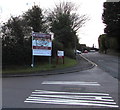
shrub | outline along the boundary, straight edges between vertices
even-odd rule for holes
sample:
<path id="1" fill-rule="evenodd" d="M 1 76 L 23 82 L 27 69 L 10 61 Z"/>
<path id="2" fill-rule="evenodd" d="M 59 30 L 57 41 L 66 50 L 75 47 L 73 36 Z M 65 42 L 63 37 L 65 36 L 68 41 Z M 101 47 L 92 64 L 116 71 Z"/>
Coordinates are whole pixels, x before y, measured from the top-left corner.
<path id="1" fill-rule="evenodd" d="M 75 59 L 75 55 L 74 50 L 70 49 L 65 49 L 65 56 L 67 56 L 67 57 Z"/>
<path id="2" fill-rule="evenodd" d="M 52 50 L 52 55 L 54 58 L 57 54 L 58 49 L 59 50 L 63 50 L 63 44 L 56 40 L 53 40 L 52 44 L 53 43 L 52 47 L 53 45 Z"/>

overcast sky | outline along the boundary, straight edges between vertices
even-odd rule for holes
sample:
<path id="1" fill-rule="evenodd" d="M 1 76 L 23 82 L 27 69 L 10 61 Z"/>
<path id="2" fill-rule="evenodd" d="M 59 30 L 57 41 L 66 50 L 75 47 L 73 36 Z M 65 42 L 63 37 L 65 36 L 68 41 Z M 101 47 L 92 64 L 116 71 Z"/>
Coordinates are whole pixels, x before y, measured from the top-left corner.
<path id="1" fill-rule="evenodd" d="M 61 1 L 70 1 L 74 3 L 78 6 L 79 6 L 79 11 L 77 12 L 81 15 L 82 14 L 86 14 L 89 18 L 90 20 L 86 23 L 84 27 L 83 27 L 79 30 L 78 35 L 80 40 L 78 41 L 82 44 L 86 44 L 88 46 L 92 47 L 93 45 L 94 44 L 97 48 L 98 46 L 98 39 L 99 35 L 104 33 L 104 24 L 102 23 L 102 19 L 101 19 L 103 11 L 103 2 L 107 1 L 105 0 L 1 0 L 0 3 L 0 21 L 1 23 L 7 21 L 8 17 L 9 19 L 11 15 L 15 16 L 20 15 L 24 12 L 26 11 L 34 5 L 34 3 L 40 5 L 41 8 L 44 9 L 52 8 L 58 3 Z"/>

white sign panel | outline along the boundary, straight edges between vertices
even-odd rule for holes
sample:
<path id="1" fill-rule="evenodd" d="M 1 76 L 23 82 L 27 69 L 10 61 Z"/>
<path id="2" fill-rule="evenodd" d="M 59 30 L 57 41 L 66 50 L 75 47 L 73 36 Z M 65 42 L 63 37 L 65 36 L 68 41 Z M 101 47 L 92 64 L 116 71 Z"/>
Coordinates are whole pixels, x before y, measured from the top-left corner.
<path id="1" fill-rule="evenodd" d="M 39 33 L 33 32 L 32 35 L 32 45 L 33 55 L 40 56 L 51 56 L 52 47 L 52 43 L 51 36 L 50 34 L 43 33 Z"/>
<path id="2" fill-rule="evenodd" d="M 64 51 L 58 51 L 57 53 L 59 57 L 62 56 L 60 57 L 64 56 Z"/>

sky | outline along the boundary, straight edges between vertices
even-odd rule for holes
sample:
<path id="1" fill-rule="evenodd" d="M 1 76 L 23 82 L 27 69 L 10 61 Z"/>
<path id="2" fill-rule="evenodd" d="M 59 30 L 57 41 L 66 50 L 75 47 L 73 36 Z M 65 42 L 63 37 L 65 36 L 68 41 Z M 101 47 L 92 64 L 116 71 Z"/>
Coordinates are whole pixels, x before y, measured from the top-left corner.
<path id="1" fill-rule="evenodd" d="M 21 15 L 30 8 L 34 5 L 34 2 L 37 5 L 41 5 L 39 6 L 43 9 L 51 9 L 55 7 L 55 4 L 59 4 L 57 3 L 64 1 L 68 1 L 74 3 L 75 3 L 76 6 L 78 6 L 78 12 L 76 12 L 80 15 L 82 15 L 84 14 L 88 16 L 89 20 L 90 21 L 87 21 L 85 25 L 81 28 L 80 29 L 77 34 L 79 39 L 80 44 L 85 44 L 90 47 L 94 46 L 93 45 L 98 48 L 98 39 L 99 35 L 104 34 L 105 23 L 104 25 L 102 22 L 103 4 L 103 2 L 106 2 L 106 0 L 1 0 L 0 3 L 0 24 L 4 23 L 5 22 L 9 19 L 11 15 L 13 16 L 17 16 Z"/>

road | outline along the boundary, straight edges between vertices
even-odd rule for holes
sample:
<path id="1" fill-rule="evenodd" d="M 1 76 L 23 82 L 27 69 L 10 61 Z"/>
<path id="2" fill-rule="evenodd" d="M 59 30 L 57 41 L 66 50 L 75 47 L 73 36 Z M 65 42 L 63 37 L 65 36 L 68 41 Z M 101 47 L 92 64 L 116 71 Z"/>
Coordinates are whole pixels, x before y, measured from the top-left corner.
<path id="1" fill-rule="evenodd" d="M 2 84 L 3 86 L 3 110 L 6 108 L 39 108 L 43 109 L 47 108 L 51 110 L 57 110 L 57 108 L 61 108 L 67 110 L 67 109 L 74 110 L 78 109 L 79 110 L 85 110 L 82 108 L 87 108 L 90 110 L 101 110 L 101 108 L 104 110 L 108 108 L 108 110 L 118 110 L 118 80 L 110 75 L 109 73 L 103 70 L 97 66 L 93 68 L 88 70 L 66 74 L 49 75 L 45 76 L 39 76 L 25 77 L 3 78 Z M 87 56 L 89 54 L 87 54 L 83 56 Z M 91 56 L 95 54 L 90 54 Z"/>
<path id="2" fill-rule="evenodd" d="M 83 55 L 83 56 L 87 58 L 91 61 L 92 61 L 97 64 L 100 68 L 107 72 L 114 77 L 120 80 L 120 75 L 118 75 L 119 71 L 119 67 L 118 67 L 120 64 L 120 58 L 116 56 L 112 56 L 98 53 L 99 52 L 93 52 L 86 54 L 86 53 L 81 55 Z"/>

